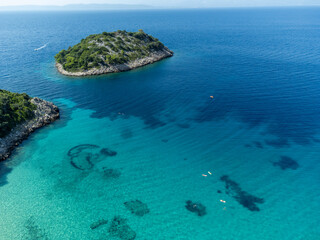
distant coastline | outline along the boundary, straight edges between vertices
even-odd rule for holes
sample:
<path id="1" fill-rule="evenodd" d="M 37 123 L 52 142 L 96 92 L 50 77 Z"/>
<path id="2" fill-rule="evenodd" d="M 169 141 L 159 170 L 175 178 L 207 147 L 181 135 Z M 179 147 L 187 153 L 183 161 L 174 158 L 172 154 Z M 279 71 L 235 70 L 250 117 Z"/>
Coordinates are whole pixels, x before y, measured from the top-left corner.
<path id="1" fill-rule="evenodd" d="M 50 102 L 43 100 L 39 98 L 35 97 L 36 98 L 32 98 L 30 102 L 36 106 L 36 108 L 33 112 L 35 113 L 33 118 L 22 123 L 18 125 L 14 128 L 4 137 L 0 139 L 0 161 L 7 159 L 15 148 L 33 132 L 37 129 L 49 124 L 53 122 L 60 117 L 59 110 L 57 106 Z"/>
<path id="2" fill-rule="evenodd" d="M 154 9 L 155 7 L 147 5 L 123 4 L 68 4 L 66 5 L 61 5 L 63 6 L 55 5 L 29 5 L 7 6 L 0 6 L 0 11 L 96 11 L 117 10 L 133 10 Z"/>

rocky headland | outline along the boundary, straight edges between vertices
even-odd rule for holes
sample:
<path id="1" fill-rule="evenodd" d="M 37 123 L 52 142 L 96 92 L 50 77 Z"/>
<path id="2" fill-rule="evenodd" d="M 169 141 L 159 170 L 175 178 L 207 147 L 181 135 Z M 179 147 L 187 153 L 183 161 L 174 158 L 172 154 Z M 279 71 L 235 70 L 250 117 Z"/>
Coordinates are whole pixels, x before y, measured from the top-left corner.
<path id="1" fill-rule="evenodd" d="M 36 98 L 30 98 L 30 102 L 34 108 L 32 112 L 32 117 L 18 124 L 10 130 L 11 131 L 1 138 L 0 139 L 0 162 L 8 158 L 13 150 L 17 146 L 24 140 L 33 132 L 37 129 L 49 124 L 53 122 L 60 117 L 59 110 L 57 106 L 50 102 L 43 100 L 39 98 L 35 97 Z"/>

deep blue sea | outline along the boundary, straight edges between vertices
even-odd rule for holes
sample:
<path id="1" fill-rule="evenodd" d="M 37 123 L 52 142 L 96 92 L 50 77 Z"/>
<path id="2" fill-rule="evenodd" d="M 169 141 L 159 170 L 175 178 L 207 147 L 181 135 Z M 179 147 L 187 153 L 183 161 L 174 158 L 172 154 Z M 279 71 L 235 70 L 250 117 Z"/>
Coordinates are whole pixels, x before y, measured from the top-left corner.
<path id="1" fill-rule="evenodd" d="M 206 240 L 320 240 L 320 8 L 264 8 L 256 9 L 182 10 L 87 12 L 0 12 L 0 88 L 40 97 L 53 102 L 61 109 L 61 119 L 49 126 L 37 131 L 16 150 L 10 159 L 0 164 L 0 240 L 45 240 L 129 239 L 135 232 L 137 240 L 199 239 Z M 130 72 L 83 78 L 66 77 L 59 74 L 54 67 L 54 54 L 75 44 L 88 35 L 118 29 L 130 31 L 141 29 L 158 38 L 175 53 L 174 57 Z M 135 214 L 141 205 L 135 203 L 130 210 L 125 202 L 140 200 L 150 211 L 145 214 Z M 94 229 L 89 226 L 103 219 L 109 222 Z M 120 225 L 115 225 L 114 217 L 121 218 Z M 35 50 L 46 44 L 40 51 Z"/>

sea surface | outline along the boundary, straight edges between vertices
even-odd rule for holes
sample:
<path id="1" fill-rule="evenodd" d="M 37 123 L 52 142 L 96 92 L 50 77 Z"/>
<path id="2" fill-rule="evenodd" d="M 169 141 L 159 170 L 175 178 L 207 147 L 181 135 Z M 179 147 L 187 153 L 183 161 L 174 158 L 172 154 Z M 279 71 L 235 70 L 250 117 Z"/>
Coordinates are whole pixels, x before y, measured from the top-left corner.
<path id="1" fill-rule="evenodd" d="M 47 240 L 128 239 L 135 235 L 137 240 L 201 239 L 206 240 L 320 240 L 320 8 L 262 8 L 256 9 L 183 10 L 84 12 L 0 12 L 0 88 L 40 97 L 53 102 L 61 109 L 61 119 L 51 125 L 37 131 L 17 148 L 11 158 L 0 165 L 0 240 Z M 175 53 L 174 57 L 130 72 L 83 78 L 66 77 L 59 74 L 54 67 L 54 54 L 75 44 L 88 35 L 118 29 L 130 31 L 141 29 L 158 38 Z M 100 219 L 103 225 L 94 228 Z"/>

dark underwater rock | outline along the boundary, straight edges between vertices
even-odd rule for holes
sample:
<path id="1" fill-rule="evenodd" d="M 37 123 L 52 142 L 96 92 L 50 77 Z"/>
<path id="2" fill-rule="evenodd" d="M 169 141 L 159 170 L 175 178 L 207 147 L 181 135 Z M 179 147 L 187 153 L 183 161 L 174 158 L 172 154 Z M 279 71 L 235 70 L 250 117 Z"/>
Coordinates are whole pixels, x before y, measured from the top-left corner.
<path id="1" fill-rule="evenodd" d="M 264 203 L 264 199 L 262 198 L 257 197 L 246 192 L 242 190 L 238 183 L 237 183 L 229 178 L 229 176 L 225 175 L 220 178 L 222 180 L 221 181 L 225 182 L 226 192 L 227 194 L 231 196 L 239 203 L 246 208 L 251 211 L 260 211 L 259 207 L 256 205 Z"/>
<path id="2" fill-rule="evenodd" d="M 138 216 L 142 216 L 150 212 L 149 211 L 147 204 L 144 203 L 138 200 L 134 200 L 134 201 L 125 202 L 124 204 L 126 208 L 134 214 Z"/>
<path id="3" fill-rule="evenodd" d="M 294 160 L 291 158 L 287 156 L 281 156 L 281 158 L 278 162 L 274 162 L 273 164 L 274 166 L 278 166 L 283 170 L 290 169 L 295 170 L 299 168 L 299 164 Z"/>
<path id="4" fill-rule="evenodd" d="M 109 149 L 107 148 L 102 148 L 100 152 L 101 154 L 107 156 L 112 156 L 110 157 L 115 156 L 117 155 L 117 152 Z"/>
<path id="5" fill-rule="evenodd" d="M 136 235 L 136 234 L 127 223 L 127 221 L 126 219 L 119 216 L 115 216 L 113 219 L 108 231 L 109 231 L 110 234 L 115 237 L 118 237 L 123 240 L 131 240 L 135 239 Z"/>
<path id="6" fill-rule="evenodd" d="M 104 177 L 109 178 L 119 178 L 121 176 L 121 172 L 119 170 L 115 169 L 107 168 L 103 168 Z"/>
<path id="7" fill-rule="evenodd" d="M 186 209 L 197 214 L 198 216 L 202 216 L 206 215 L 206 208 L 203 204 L 199 203 L 193 202 L 191 200 L 187 200 L 189 201 L 186 201 L 186 206 L 185 204 Z"/>
<path id="8" fill-rule="evenodd" d="M 93 230 L 99 227 L 108 223 L 108 220 L 102 219 L 99 220 L 95 222 L 90 225 L 90 228 Z"/>

